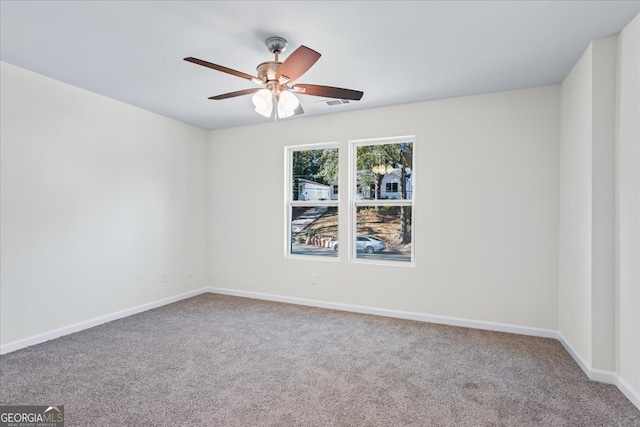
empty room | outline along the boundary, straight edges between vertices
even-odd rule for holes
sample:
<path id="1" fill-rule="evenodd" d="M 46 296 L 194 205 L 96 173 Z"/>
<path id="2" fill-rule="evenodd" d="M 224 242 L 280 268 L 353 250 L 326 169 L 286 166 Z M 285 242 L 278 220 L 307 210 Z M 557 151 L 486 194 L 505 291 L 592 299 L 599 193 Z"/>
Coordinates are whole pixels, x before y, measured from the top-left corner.
<path id="1" fill-rule="evenodd" d="M 640 1 L 0 1 L 0 283 L 0 426 L 640 426 Z"/>

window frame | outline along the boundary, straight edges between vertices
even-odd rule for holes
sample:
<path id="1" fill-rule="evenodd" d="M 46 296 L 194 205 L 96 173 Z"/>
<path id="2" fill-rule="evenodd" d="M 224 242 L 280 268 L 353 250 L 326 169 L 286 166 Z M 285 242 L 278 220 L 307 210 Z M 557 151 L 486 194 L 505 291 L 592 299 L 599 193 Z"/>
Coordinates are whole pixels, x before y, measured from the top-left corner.
<path id="1" fill-rule="evenodd" d="M 330 149 L 338 149 L 338 192 L 341 185 L 341 175 L 340 168 L 342 147 L 339 142 L 326 142 L 320 143 L 285 146 L 285 164 L 286 168 L 285 177 L 285 195 L 284 199 L 285 221 L 284 228 L 285 232 L 284 247 L 284 252 L 285 258 L 294 259 L 326 261 L 331 262 L 340 262 L 340 248 L 335 256 L 325 256 L 309 254 L 304 254 L 292 253 L 292 236 L 291 232 L 292 220 L 293 207 L 313 207 L 318 206 L 335 207 L 337 211 L 338 224 L 337 241 L 339 241 L 340 229 L 340 193 L 336 199 L 331 198 L 332 192 L 331 185 L 329 191 L 329 197 L 325 200 L 293 200 L 293 153 L 297 151 L 306 151 Z"/>
<path id="2" fill-rule="evenodd" d="M 401 267 L 415 267 L 416 253 L 415 235 L 416 225 L 415 204 L 416 198 L 416 139 L 415 134 L 405 136 L 354 140 L 349 140 L 348 201 L 349 218 L 348 231 L 348 260 L 352 263 Z M 411 143 L 413 148 L 411 175 L 412 173 L 411 199 L 357 199 L 357 148 L 363 146 L 393 144 L 401 143 Z M 401 261 L 359 258 L 356 248 L 357 228 L 357 212 L 359 207 L 373 207 L 376 206 L 407 206 L 411 208 L 411 240 L 412 248 L 410 261 Z"/>

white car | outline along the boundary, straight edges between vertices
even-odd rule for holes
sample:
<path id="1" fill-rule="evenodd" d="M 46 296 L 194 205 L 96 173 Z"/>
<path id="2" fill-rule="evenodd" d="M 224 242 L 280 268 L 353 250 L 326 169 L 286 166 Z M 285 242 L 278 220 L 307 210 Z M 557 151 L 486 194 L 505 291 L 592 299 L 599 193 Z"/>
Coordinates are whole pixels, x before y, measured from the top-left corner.
<path id="1" fill-rule="evenodd" d="M 384 241 L 375 237 L 369 236 L 356 236 L 356 251 L 371 254 L 376 252 L 380 252 L 386 249 L 386 245 Z M 334 250 L 338 251 L 338 242 L 336 241 L 331 242 L 331 246 Z"/>

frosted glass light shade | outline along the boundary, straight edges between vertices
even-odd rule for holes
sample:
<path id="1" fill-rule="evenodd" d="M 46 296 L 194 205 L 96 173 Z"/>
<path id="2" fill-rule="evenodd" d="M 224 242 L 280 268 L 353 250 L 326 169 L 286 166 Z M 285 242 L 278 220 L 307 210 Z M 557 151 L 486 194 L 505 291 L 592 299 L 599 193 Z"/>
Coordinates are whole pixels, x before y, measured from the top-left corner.
<path id="1" fill-rule="evenodd" d="M 253 95 L 252 100 L 255 107 L 255 111 L 260 114 L 266 117 L 270 117 L 273 107 L 272 95 L 271 91 L 265 88 L 260 90 Z"/>
<path id="2" fill-rule="evenodd" d="M 295 109 L 299 106 L 299 100 L 291 92 L 287 91 L 280 92 L 278 103 L 278 116 L 281 118 L 290 117 L 295 113 Z"/>
<path id="3" fill-rule="evenodd" d="M 272 104 L 270 104 L 265 108 L 260 108 L 256 107 L 255 110 L 257 113 L 266 117 L 270 117 L 273 108 Z"/>

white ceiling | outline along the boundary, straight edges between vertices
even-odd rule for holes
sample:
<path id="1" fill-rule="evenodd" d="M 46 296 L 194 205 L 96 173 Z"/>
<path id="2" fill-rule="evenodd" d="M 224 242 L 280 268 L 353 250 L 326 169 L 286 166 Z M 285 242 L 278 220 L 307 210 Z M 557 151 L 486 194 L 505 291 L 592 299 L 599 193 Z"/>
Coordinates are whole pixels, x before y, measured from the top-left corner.
<path id="1" fill-rule="evenodd" d="M 90 91 L 206 129 L 219 129 L 273 121 L 254 113 L 250 95 L 216 102 L 206 97 L 257 86 L 248 81 L 183 61 L 183 57 L 192 56 L 253 75 L 258 64 L 274 58 L 264 45 L 265 38 L 276 35 L 286 38 L 290 45 L 281 60 L 301 44 L 320 52 L 322 57 L 297 83 L 328 85 L 364 91 L 363 100 L 329 108 L 323 98 L 299 95 L 306 116 L 560 83 L 592 40 L 617 33 L 640 12 L 640 1 L 281 1 L 15 1 L 1 0 L 0 5 L 0 48 L 2 60 Z"/>

